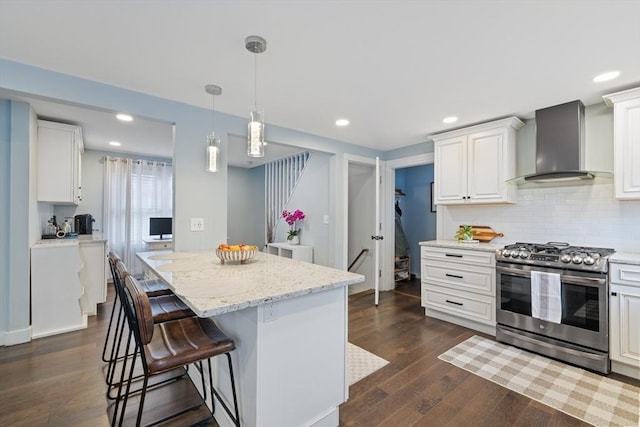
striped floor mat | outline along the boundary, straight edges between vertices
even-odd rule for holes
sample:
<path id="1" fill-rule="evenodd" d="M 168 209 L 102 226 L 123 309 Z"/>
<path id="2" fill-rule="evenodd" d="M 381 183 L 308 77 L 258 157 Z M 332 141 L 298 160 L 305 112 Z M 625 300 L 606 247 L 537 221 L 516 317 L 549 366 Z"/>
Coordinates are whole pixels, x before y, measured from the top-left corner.
<path id="1" fill-rule="evenodd" d="M 596 426 L 640 426 L 640 388 L 522 350 L 476 336 L 474 336 L 438 356 L 440 359 L 558 410 Z"/>

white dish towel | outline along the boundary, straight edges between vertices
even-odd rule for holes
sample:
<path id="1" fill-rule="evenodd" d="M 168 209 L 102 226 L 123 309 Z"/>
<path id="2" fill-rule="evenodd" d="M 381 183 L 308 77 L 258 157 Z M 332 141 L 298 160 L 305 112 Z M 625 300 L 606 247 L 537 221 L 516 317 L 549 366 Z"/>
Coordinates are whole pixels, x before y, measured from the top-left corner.
<path id="1" fill-rule="evenodd" d="M 531 299 L 532 317 L 555 323 L 561 323 L 562 315 L 562 306 L 561 285 L 560 274 L 552 273 L 533 271 L 531 273 Z"/>

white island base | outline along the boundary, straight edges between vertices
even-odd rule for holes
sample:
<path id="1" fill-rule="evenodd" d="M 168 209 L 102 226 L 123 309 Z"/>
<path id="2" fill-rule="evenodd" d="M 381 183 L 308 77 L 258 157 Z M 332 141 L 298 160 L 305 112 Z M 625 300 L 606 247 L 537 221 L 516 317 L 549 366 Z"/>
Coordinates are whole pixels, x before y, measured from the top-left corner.
<path id="1" fill-rule="evenodd" d="M 334 427 L 339 424 L 338 406 L 347 400 L 348 392 L 346 352 L 347 334 L 347 287 L 345 286 L 218 315 L 213 318 L 222 331 L 236 341 L 236 348 L 232 355 L 242 426 L 262 426 L 297 427 L 303 426 Z M 226 358 L 215 357 L 214 381 L 230 407 L 232 402 Z M 225 412 L 218 403 L 215 413 L 216 421 L 223 427 L 233 425 Z M 199 384 L 197 372 L 192 371 L 194 384 Z"/>

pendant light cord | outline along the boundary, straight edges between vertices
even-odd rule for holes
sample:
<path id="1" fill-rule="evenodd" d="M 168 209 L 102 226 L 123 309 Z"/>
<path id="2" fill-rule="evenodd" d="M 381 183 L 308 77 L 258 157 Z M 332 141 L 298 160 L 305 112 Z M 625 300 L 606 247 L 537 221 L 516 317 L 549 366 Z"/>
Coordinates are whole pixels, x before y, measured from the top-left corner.
<path id="1" fill-rule="evenodd" d="M 215 129 L 215 95 L 212 95 L 212 134 L 214 133 Z"/>
<path id="2" fill-rule="evenodd" d="M 254 53 L 254 107 L 257 111 L 257 53 Z"/>

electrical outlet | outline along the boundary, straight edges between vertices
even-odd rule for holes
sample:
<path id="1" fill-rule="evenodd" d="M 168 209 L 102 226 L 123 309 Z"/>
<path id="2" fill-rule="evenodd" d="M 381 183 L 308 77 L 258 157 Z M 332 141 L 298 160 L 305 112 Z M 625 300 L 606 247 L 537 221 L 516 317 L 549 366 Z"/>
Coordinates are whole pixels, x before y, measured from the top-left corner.
<path id="1" fill-rule="evenodd" d="M 204 222 L 203 218 L 191 218 L 191 226 L 190 228 L 192 232 L 197 231 L 203 231 L 204 229 Z"/>
<path id="2" fill-rule="evenodd" d="M 323 215 L 323 223 L 325 224 L 329 224 L 329 215 L 325 215 L 327 214 Z"/>

